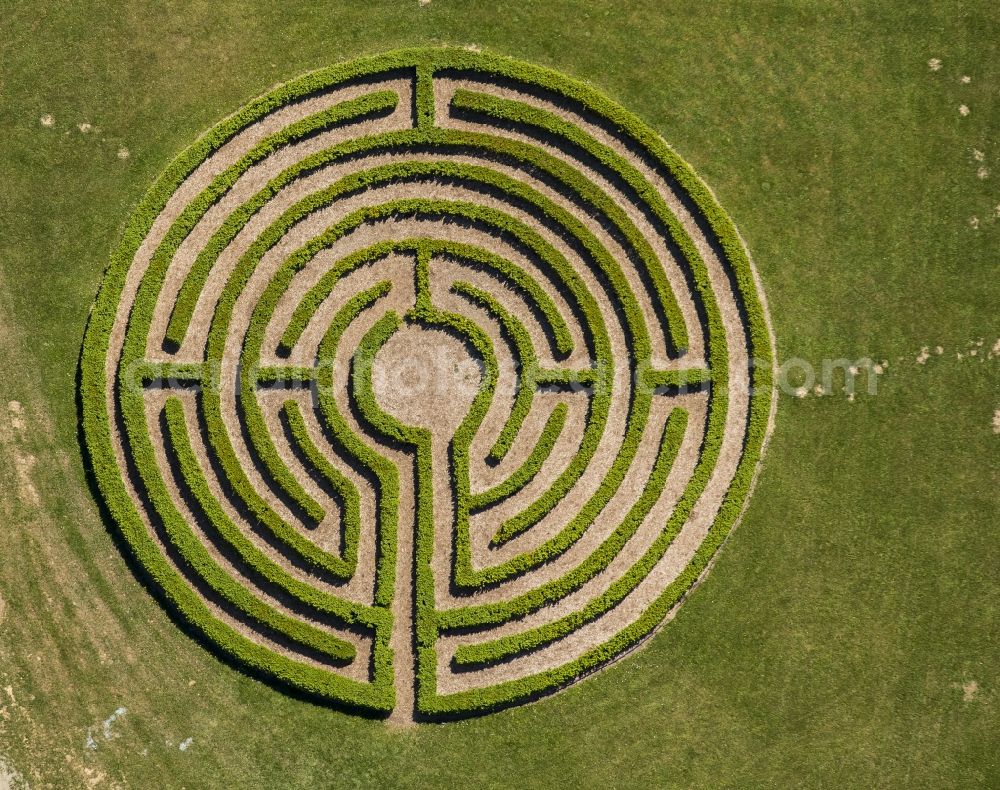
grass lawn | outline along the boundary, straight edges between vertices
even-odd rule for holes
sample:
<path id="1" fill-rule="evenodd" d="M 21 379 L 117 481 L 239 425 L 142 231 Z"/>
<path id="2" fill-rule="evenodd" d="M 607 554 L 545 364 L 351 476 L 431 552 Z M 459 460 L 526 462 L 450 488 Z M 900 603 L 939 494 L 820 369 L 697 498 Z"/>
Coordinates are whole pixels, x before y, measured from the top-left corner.
<path id="1" fill-rule="evenodd" d="M 333 787 L 408 786 L 545 787 L 995 787 L 1000 785 L 1000 540 L 1000 354 L 991 351 L 1000 334 L 1000 8 L 989 2 L 692 2 L 568 2 L 509 4 L 470 0 L 277 3 L 0 2 L 0 579 L 0 786 L 15 772 L 35 787 Z M 780 395 L 774 434 L 750 508 L 706 581 L 647 647 L 584 683 L 532 705 L 465 722 L 398 729 L 292 698 L 221 663 L 175 625 L 128 569 L 87 487 L 77 434 L 76 371 L 86 315 L 128 214 L 167 162 L 207 127 L 279 81 L 360 54 L 431 43 L 468 44 L 551 67 L 590 82 L 655 127 L 712 187 L 748 242 L 768 296 L 780 360 L 887 360 L 875 394 Z"/>

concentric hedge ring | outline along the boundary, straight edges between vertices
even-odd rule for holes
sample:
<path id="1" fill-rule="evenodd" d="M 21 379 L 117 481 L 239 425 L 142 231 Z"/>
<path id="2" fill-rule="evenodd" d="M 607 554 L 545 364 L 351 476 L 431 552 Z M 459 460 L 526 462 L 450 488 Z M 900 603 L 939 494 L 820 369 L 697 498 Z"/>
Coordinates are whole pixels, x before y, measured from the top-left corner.
<path id="1" fill-rule="evenodd" d="M 83 350 L 82 395 L 85 440 L 99 486 L 127 546 L 174 612 L 226 656 L 261 675 L 321 698 L 406 719 L 462 715 L 531 700 L 615 659 L 651 632 L 703 572 L 743 508 L 769 427 L 773 403 L 770 334 L 749 259 L 730 220 L 686 164 L 639 120 L 590 89 L 555 73 L 491 55 L 436 49 L 404 51 L 324 70 L 283 85 L 212 129 L 170 165 L 135 211 L 94 307 Z M 458 362 L 430 370 L 434 391 L 416 395 L 401 373 L 449 349 L 473 362 L 474 375 L 457 378 Z"/>

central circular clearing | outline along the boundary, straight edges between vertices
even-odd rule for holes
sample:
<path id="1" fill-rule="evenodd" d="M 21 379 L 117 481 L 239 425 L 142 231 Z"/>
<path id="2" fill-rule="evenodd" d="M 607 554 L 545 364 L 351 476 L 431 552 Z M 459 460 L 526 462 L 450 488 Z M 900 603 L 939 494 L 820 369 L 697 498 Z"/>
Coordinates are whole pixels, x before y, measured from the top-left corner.
<path id="1" fill-rule="evenodd" d="M 451 333 L 439 328 L 430 328 L 411 323 L 393 334 L 375 356 L 372 373 L 376 401 L 381 408 L 404 424 L 423 428 L 446 441 L 450 439 L 467 414 L 481 386 L 481 365 L 469 352 L 467 345 Z"/>

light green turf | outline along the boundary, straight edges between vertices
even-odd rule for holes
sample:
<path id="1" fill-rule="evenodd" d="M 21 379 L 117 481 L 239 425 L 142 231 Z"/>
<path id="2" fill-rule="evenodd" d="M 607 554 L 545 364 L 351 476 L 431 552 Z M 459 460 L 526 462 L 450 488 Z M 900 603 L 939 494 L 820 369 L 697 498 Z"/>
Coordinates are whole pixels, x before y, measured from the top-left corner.
<path id="1" fill-rule="evenodd" d="M 1000 359 L 982 360 L 1000 334 L 1000 221 L 991 217 L 1000 200 L 1000 8 L 989 2 L 746 3 L 658 2 L 601 3 L 361 2 L 148 4 L 0 2 L 0 511 L 0 757 L 36 785 L 78 788 L 94 777 L 138 788 L 400 786 L 957 787 L 998 786 L 1000 567 L 1000 440 L 990 425 L 1000 401 Z M 553 699 L 476 720 L 403 731 L 292 699 L 227 667 L 182 633 L 135 579 L 110 537 L 85 482 L 76 434 L 75 370 L 86 315 L 123 222 L 157 173 L 201 131 L 273 84 L 345 57 L 432 42 L 472 43 L 584 78 L 658 129 L 712 186 L 748 241 L 766 286 L 781 358 L 871 357 L 890 361 L 876 396 L 780 398 L 777 427 L 751 508 L 706 582 L 646 650 Z M 119 705 L 128 709 L 105 741 L 100 725 Z M 24 431 L 13 426 L 6 402 L 23 403 Z M 990 176 L 979 180 L 971 149 L 983 150 Z M 975 358 L 954 356 L 980 337 L 986 344 Z M 921 345 L 946 351 L 916 365 Z M 960 686 L 975 680 L 979 690 L 966 702 Z M 54 130 L 38 123 L 45 112 L 56 117 Z"/>

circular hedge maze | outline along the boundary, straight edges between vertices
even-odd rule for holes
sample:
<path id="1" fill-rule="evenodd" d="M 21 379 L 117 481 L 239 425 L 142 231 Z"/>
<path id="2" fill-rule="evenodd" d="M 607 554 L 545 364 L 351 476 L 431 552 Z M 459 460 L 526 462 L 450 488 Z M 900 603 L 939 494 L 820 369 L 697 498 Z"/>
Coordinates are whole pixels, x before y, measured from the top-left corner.
<path id="1" fill-rule="evenodd" d="M 535 699 L 613 661 L 654 631 L 703 572 L 745 505 L 773 412 L 771 339 L 751 263 L 731 222 L 687 165 L 637 118 L 578 82 L 519 62 L 465 51 L 426 49 L 393 53 L 310 74 L 257 99 L 200 138 L 168 167 L 135 211 L 97 299 L 83 349 L 81 397 L 87 453 L 111 516 L 141 573 L 178 619 L 216 651 L 255 675 L 344 706 L 408 721 L 468 715 Z"/>

